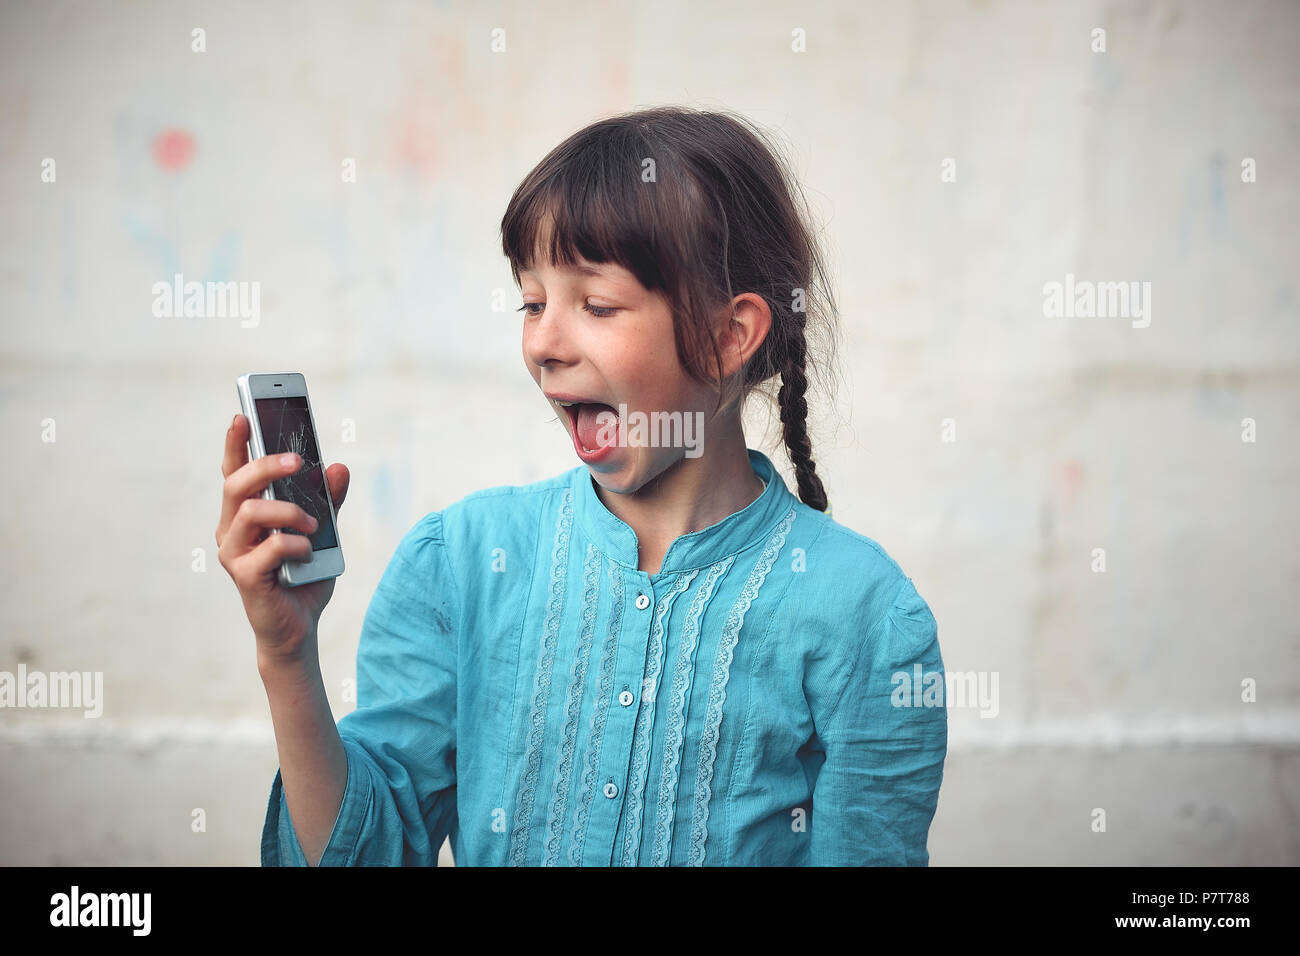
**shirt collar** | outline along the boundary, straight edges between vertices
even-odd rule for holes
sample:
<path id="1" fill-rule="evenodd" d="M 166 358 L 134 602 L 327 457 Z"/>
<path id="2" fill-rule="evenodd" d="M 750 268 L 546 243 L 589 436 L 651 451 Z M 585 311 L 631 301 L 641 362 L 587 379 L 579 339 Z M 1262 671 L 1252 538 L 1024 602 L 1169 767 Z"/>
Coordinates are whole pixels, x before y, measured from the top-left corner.
<path id="1" fill-rule="evenodd" d="M 753 470 L 766 485 L 762 493 L 749 505 L 708 527 L 682 535 L 673 542 L 664 557 L 658 574 L 674 573 L 707 566 L 762 540 L 798 501 L 789 490 L 768 457 L 757 449 L 747 449 Z M 570 483 L 576 520 L 599 549 L 620 565 L 636 570 L 638 562 L 638 540 L 632 528 L 608 509 L 598 495 L 590 472 L 584 465 L 572 469 Z"/>

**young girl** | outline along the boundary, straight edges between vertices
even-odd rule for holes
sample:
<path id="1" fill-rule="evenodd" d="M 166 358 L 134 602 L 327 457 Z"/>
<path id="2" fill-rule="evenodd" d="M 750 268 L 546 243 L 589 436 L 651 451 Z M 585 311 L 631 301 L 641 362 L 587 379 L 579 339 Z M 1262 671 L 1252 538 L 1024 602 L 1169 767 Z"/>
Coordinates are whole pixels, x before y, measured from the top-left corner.
<path id="1" fill-rule="evenodd" d="M 657 107 L 597 122 L 560 143 L 518 187 L 502 221 L 503 246 L 522 294 L 522 350 L 528 370 L 564 425 L 581 465 L 546 481 L 481 490 L 421 519 L 401 540 L 365 615 L 357 659 L 357 709 L 333 724 L 316 660 L 315 623 L 328 594 L 288 596 L 274 570 L 301 536 L 288 535 L 255 571 L 236 567 L 255 631 L 282 763 L 271 790 L 261 849 L 263 865 L 432 865 L 448 835 L 457 865 L 923 865 L 946 754 L 947 728 L 936 621 L 911 580 L 877 543 L 833 521 L 805 431 L 806 318 L 830 327 L 834 313 L 818 253 L 787 174 L 760 132 L 726 113 Z M 780 420 L 799 489 L 796 499 L 764 453 L 746 447 L 739 414 L 749 393 L 778 374 Z M 227 514 L 279 473 L 239 459 L 246 424 L 237 417 L 228 451 Z M 346 493 L 346 470 L 336 464 L 328 475 L 336 502 Z M 267 510 L 266 527 L 285 526 L 288 509 Z M 253 542 L 230 550 L 251 564 Z"/>

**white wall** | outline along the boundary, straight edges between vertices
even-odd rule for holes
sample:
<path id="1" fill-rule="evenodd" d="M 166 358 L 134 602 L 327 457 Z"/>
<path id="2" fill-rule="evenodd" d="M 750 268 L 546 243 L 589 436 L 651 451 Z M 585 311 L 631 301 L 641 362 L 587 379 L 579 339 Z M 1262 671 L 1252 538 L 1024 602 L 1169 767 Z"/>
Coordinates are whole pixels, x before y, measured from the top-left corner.
<path id="1" fill-rule="evenodd" d="M 844 326 L 844 391 L 816 408 L 815 453 L 839 521 L 881 542 L 933 606 L 948 670 L 998 674 L 998 716 L 953 708 L 949 760 L 930 845 L 933 863 L 1300 864 L 1300 663 L 1298 634 L 1296 176 L 1300 11 L 1291 3 L 750 3 L 562 4 L 155 3 L 33 3 L 0 10 L 0 426 L 3 430 L 0 668 L 103 672 L 104 714 L 0 709 L 0 864 L 254 864 L 277 753 L 239 594 L 215 558 L 222 443 L 242 371 L 296 369 L 307 375 L 327 457 L 348 464 L 353 482 L 340 522 L 349 566 L 321 623 L 322 666 L 339 717 L 366 604 L 398 538 L 420 517 L 481 486 L 534 481 L 578 464 L 521 362 L 518 315 L 490 310 L 495 289 L 517 301 L 497 231 L 515 184 L 563 136 L 606 113 L 664 102 L 739 110 L 787 138 L 831 244 Z M 154 318 L 151 286 L 173 276 L 260 283 L 260 320 Z M 1151 321 L 1044 317 L 1043 285 L 1071 273 L 1080 280 L 1151 282 Z M 750 441 L 791 472 L 757 406 Z M 193 156 L 157 157 L 154 144 L 170 131 L 193 139 Z M 343 158 L 356 158 L 357 183 L 340 182 Z M 490 52 L 492 29 L 506 30 L 507 52 Z M 1257 680 L 1257 703 L 1241 702 L 1245 678 Z M 191 52 L 193 28 L 206 30 L 206 53 Z M 1106 809 L 1106 833 L 1091 831 L 1093 808 Z M 1244 158 L 1255 159 L 1258 182 L 1241 182 Z M 1091 51 L 1093 29 L 1106 29 L 1106 53 Z M 807 52 L 791 52 L 794 29 L 806 30 Z M 43 159 L 56 160 L 56 182 L 41 182 Z M 956 182 L 940 180 L 944 158 L 955 160 Z M 206 811 L 206 832 L 191 831 L 194 808 Z"/>

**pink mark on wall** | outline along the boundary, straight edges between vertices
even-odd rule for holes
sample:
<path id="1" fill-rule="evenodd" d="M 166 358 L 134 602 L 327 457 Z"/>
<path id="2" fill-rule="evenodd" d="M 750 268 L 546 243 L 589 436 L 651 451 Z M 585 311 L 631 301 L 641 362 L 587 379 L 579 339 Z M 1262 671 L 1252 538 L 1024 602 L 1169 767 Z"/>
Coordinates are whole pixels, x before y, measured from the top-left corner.
<path id="1" fill-rule="evenodd" d="M 455 180 L 464 188 L 472 175 L 482 176 L 492 164 L 472 161 L 464 168 L 448 168 L 448 163 L 464 157 L 463 151 L 458 153 L 448 131 L 455 131 L 456 142 L 476 142 L 476 135 L 487 135 L 485 126 L 491 115 L 474 108 L 469 98 L 447 95 L 448 89 L 468 89 L 477 79 L 468 72 L 463 42 L 439 28 L 423 38 L 417 37 L 404 42 L 399 54 L 398 74 L 400 83 L 390 120 L 390 163 L 401 172 L 411 174 L 418 183 L 427 184 Z"/>
<path id="2" fill-rule="evenodd" d="M 26 143 L 26 138 L 29 115 L 29 94 L 27 89 L 0 88 L 0 156 L 8 157 L 19 155 Z"/>
<path id="3" fill-rule="evenodd" d="M 434 116 L 415 107 L 403 113 L 399 120 L 397 143 L 398 156 L 401 162 L 426 177 L 432 178 L 440 157 L 438 127 Z"/>
<path id="4" fill-rule="evenodd" d="M 1056 479 L 1065 507 L 1069 508 L 1073 506 L 1083 482 L 1083 465 L 1078 459 L 1070 459 L 1056 464 Z"/>
<path id="5" fill-rule="evenodd" d="M 191 163 L 196 149 L 194 138 L 186 131 L 173 129 L 164 131 L 157 136 L 153 143 L 153 152 L 155 159 L 161 168 L 171 171 L 180 171 Z"/>

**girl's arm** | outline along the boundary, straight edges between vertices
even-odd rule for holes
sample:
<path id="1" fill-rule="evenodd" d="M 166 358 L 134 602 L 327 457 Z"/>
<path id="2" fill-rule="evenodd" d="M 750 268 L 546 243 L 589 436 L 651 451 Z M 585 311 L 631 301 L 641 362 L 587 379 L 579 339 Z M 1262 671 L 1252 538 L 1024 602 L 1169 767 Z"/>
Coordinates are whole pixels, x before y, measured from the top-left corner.
<path id="1" fill-rule="evenodd" d="M 261 844 L 262 865 L 381 866 L 436 865 L 439 849 L 456 822 L 456 776 L 458 644 L 465 619 L 443 532 L 442 514 L 434 511 L 404 535 L 373 594 L 363 622 L 356 659 L 356 708 L 333 725 L 318 666 L 296 672 L 278 672 L 268 686 L 282 764 L 271 790 Z"/>
<path id="2" fill-rule="evenodd" d="M 842 696 L 819 731 L 826 757 L 815 786 L 811 819 L 811 865 L 852 866 L 875 865 L 928 866 L 927 834 L 936 809 L 946 753 L 947 723 L 943 665 L 934 616 L 909 579 L 904 580 L 888 612 L 868 633 Z M 911 693 L 919 664 L 923 683 Z"/>
<path id="3" fill-rule="evenodd" d="M 299 665 L 277 664 L 259 668 L 267 693 L 278 751 L 284 799 L 306 861 L 311 867 L 318 864 L 338 816 L 348 779 L 347 757 L 330 709 L 319 666 L 314 657 L 310 662 Z M 317 646 L 314 633 L 310 638 L 311 647 Z"/>

